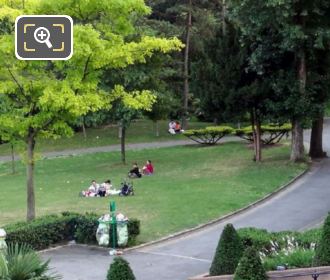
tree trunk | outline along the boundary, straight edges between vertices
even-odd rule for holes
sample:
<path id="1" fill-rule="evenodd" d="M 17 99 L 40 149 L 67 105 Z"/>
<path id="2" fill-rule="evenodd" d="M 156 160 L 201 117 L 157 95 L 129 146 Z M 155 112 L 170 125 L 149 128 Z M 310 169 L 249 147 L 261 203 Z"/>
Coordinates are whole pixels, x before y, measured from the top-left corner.
<path id="1" fill-rule="evenodd" d="M 227 11 L 226 0 L 222 0 L 222 32 L 223 36 L 225 36 L 227 32 L 227 25 L 226 21 Z"/>
<path id="2" fill-rule="evenodd" d="M 126 164 L 126 158 L 125 143 L 126 133 L 126 129 L 123 125 L 121 131 L 122 132 L 121 135 L 121 159 L 123 164 Z"/>
<path id="3" fill-rule="evenodd" d="M 300 121 L 296 120 L 293 120 L 292 123 L 292 141 L 291 156 L 291 160 L 295 162 L 303 161 L 304 159 L 304 153 L 303 134 L 303 129 L 301 124 Z"/>
<path id="4" fill-rule="evenodd" d="M 254 153 L 254 161 L 259 162 L 262 160 L 262 156 L 261 139 L 261 124 L 259 119 L 256 113 L 254 108 L 253 111 L 251 113 L 251 122 L 253 135 Z"/>
<path id="5" fill-rule="evenodd" d="M 27 220 L 30 221 L 34 219 L 36 214 L 35 213 L 35 203 L 34 182 L 34 154 L 35 142 L 35 138 L 32 132 L 30 132 L 27 139 L 27 163 L 26 167 L 27 171 Z"/>
<path id="6" fill-rule="evenodd" d="M 292 141 L 291 156 L 291 160 L 295 162 L 299 161 L 303 161 L 304 159 L 303 129 L 301 123 L 298 119 L 294 119 L 292 123 Z M 299 58 L 298 68 L 299 90 L 301 98 L 305 97 L 306 91 L 306 83 L 307 79 L 306 66 L 306 58 L 305 51 L 301 51 Z"/>
<path id="7" fill-rule="evenodd" d="M 159 129 L 159 123 L 156 119 L 156 121 L 154 121 L 155 133 L 156 137 L 159 137 L 160 136 Z"/>
<path id="8" fill-rule="evenodd" d="M 12 174 L 15 174 L 16 173 L 15 158 L 14 149 L 14 145 L 15 144 L 11 143 L 11 156 Z"/>
<path id="9" fill-rule="evenodd" d="M 311 134 L 310 147 L 309 156 L 312 158 L 322 158 L 327 156 L 325 151 L 324 153 L 323 148 L 323 124 L 324 120 L 323 118 L 323 114 L 321 114 L 318 119 L 317 119 L 313 121 Z"/>
<path id="10" fill-rule="evenodd" d="M 187 15 L 186 34 L 185 42 L 184 61 L 184 83 L 183 104 L 183 111 L 182 124 L 182 128 L 186 130 L 188 127 L 188 110 L 189 88 L 189 61 L 190 39 L 191 35 L 192 19 L 192 0 L 189 0 L 189 10 Z"/>
<path id="11" fill-rule="evenodd" d="M 259 120 L 257 118 L 256 120 L 256 153 L 255 151 L 256 157 L 256 162 L 261 162 L 262 160 L 262 154 L 261 137 L 261 125 Z"/>
<path id="12" fill-rule="evenodd" d="M 122 123 L 120 120 L 118 123 L 118 138 L 121 139 L 122 137 Z"/>
<path id="13" fill-rule="evenodd" d="M 86 118 L 82 117 L 82 127 L 84 139 L 87 139 L 87 134 L 85 124 L 85 119 Z"/>

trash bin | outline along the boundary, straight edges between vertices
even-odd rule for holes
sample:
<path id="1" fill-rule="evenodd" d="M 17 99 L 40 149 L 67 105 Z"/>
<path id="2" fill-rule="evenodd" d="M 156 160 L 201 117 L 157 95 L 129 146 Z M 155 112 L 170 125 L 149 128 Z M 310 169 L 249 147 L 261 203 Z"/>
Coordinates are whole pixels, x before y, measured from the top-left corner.
<path id="1" fill-rule="evenodd" d="M 117 221 L 117 243 L 119 247 L 124 247 L 127 245 L 128 241 L 128 221 L 126 220 L 122 220 L 124 221 Z"/>
<path id="2" fill-rule="evenodd" d="M 107 216 L 109 215 L 105 215 L 98 219 L 99 224 L 96 233 L 96 237 L 97 241 L 100 246 L 109 246 L 110 236 L 109 232 L 110 230 L 110 218 Z"/>
<path id="3" fill-rule="evenodd" d="M 5 240 L 6 238 L 6 233 L 4 229 L 0 229 L 0 253 L 5 253 L 6 249 L 7 249 L 7 245 Z"/>

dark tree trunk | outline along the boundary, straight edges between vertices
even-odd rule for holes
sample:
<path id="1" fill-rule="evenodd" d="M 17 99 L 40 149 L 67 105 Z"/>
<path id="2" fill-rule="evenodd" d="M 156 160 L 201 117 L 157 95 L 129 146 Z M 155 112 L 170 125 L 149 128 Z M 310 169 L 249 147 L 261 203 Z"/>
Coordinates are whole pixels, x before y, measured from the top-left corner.
<path id="1" fill-rule="evenodd" d="M 159 137 L 160 136 L 159 127 L 159 123 L 156 119 L 156 121 L 154 121 L 155 133 L 156 137 Z"/>
<path id="2" fill-rule="evenodd" d="M 188 110 L 189 88 L 189 62 L 190 40 L 191 35 L 192 19 L 192 0 L 189 0 L 189 10 L 187 15 L 186 32 L 185 44 L 184 59 L 184 82 L 183 103 L 183 108 L 182 125 L 183 129 L 187 130 L 188 126 Z"/>
<path id="3" fill-rule="evenodd" d="M 226 21 L 227 11 L 226 0 L 222 0 L 222 30 L 223 36 L 225 36 L 227 32 L 227 25 Z"/>
<path id="4" fill-rule="evenodd" d="M 251 113 L 251 123 L 253 135 L 254 153 L 254 161 L 259 162 L 262 160 L 262 156 L 261 139 L 261 124 L 259 119 L 256 113 L 254 108 Z"/>
<path id="5" fill-rule="evenodd" d="M 311 158 L 322 158 L 327 156 L 325 151 L 324 153 L 323 148 L 323 121 L 324 123 L 323 115 L 319 115 L 321 116 L 317 119 L 313 121 L 311 135 L 310 145 L 310 149 L 309 154 Z"/>
<path id="6" fill-rule="evenodd" d="M 292 123 L 292 141 L 291 160 L 295 162 L 304 160 L 303 128 L 301 123 L 298 119 L 294 119 Z M 306 57 L 305 51 L 301 51 L 299 57 L 298 69 L 299 89 L 300 95 L 302 99 L 306 94 L 306 83 L 307 79 L 306 64 Z"/>
<path id="7" fill-rule="evenodd" d="M 14 145 L 15 144 L 11 143 L 11 160 L 12 170 L 12 174 L 15 174 L 16 173 L 15 158 L 14 149 Z"/>
<path id="8" fill-rule="evenodd" d="M 303 161 L 304 159 L 304 153 L 303 134 L 303 129 L 300 121 L 296 120 L 295 119 L 292 123 L 292 141 L 291 156 L 291 160 L 295 162 Z"/>
<path id="9" fill-rule="evenodd" d="M 27 163 L 26 167 L 27 173 L 27 220 L 30 221 L 34 219 L 36 215 L 35 210 L 35 202 L 34 181 L 34 164 L 35 166 L 34 157 L 35 141 L 35 137 L 33 132 L 29 132 L 29 134 L 27 140 Z"/>
<path id="10" fill-rule="evenodd" d="M 120 122 L 122 121 L 118 122 L 118 138 L 121 139 L 122 137 L 122 122 Z"/>
<path id="11" fill-rule="evenodd" d="M 126 155 L 125 144 L 126 132 L 126 128 L 123 126 L 122 125 L 121 132 L 121 159 L 123 164 L 126 164 Z"/>
<path id="12" fill-rule="evenodd" d="M 86 118 L 82 117 L 82 128 L 84 139 L 87 139 L 87 134 L 85 124 L 85 119 Z"/>

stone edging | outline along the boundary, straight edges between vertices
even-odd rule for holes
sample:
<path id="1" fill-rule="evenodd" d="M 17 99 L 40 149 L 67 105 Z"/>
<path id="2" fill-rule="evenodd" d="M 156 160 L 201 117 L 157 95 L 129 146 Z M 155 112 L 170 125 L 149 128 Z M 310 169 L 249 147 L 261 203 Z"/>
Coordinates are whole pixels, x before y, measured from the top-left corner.
<path id="1" fill-rule="evenodd" d="M 305 175 L 311 169 L 311 163 L 306 169 L 288 182 L 273 192 L 254 202 L 242 208 L 232 212 L 219 218 L 212 220 L 208 222 L 189 229 L 183 230 L 156 240 L 141 244 L 133 247 L 128 248 L 121 250 L 124 252 L 128 252 L 155 245 L 168 241 L 199 231 L 208 227 L 224 221 L 237 215 L 245 212 L 273 198 L 273 197 L 286 190 L 294 183 L 299 179 Z M 109 251 L 110 248 L 106 247 L 101 247 L 96 245 L 76 244 L 68 244 L 43 250 L 40 252 L 45 252 L 54 250 L 65 247 L 73 246 L 86 248 L 90 248 L 96 250 L 103 251 Z"/>

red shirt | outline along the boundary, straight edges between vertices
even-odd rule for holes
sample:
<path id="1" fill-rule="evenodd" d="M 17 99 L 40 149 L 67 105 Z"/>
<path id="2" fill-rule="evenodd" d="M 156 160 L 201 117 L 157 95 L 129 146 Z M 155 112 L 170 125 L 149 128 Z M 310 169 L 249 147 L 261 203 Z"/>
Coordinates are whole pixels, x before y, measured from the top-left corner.
<path id="1" fill-rule="evenodd" d="M 146 165 L 146 169 L 149 173 L 153 173 L 154 171 L 153 165 L 152 164 L 148 164 Z"/>

